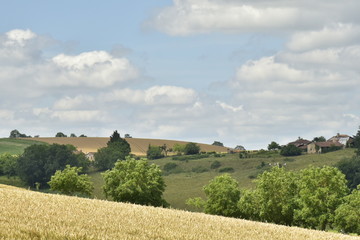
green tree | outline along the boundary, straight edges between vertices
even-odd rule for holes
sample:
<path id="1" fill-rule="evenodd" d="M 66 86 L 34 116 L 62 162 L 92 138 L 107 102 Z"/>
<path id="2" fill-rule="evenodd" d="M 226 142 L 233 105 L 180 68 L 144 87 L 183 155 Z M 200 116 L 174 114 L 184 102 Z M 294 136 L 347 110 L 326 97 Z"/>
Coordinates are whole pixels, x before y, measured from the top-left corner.
<path id="1" fill-rule="evenodd" d="M 148 147 L 147 154 L 147 158 L 151 160 L 156 159 L 163 158 L 164 156 L 165 155 L 161 152 L 163 151 L 161 147 L 159 146 L 153 146 L 149 145 Z"/>
<path id="2" fill-rule="evenodd" d="M 198 198 L 188 199 L 187 204 L 197 207 L 204 208 L 204 212 L 210 214 L 225 216 L 230 217 L 239 217 L 239 210 L 237 204 L 240 198 L 240 191 L 238 187 L 238 182 L 234 179 L 228 174 L 224 174 L 214 178 L 214 179 L 210 181 L 208 185 L 204 186 L 203 190 L 204 190 L 207 199 L 205 200 Z"/>
<path id="3" fill-rule="evenodd" d="M 243 190 L 242 193 L 237 205 L 239 210 L 239 213 L 240 217 L 246 219 L 256 221 L 260 221 L 260 211 L 259 207 L 260 203 L 260 196 L 258 196 L 258 191 L 252 190 Z"/>
<path id="4" fill-rule="evenodd" d="M 360 207 L 359 209 L 360 203 L 360 185 L 358 185 L 357 189 L 354 189 L 351 194 L 347 196 L 344 198 L 345 202 L 336 209 L 335 214 L 335 225 L 338 230 L 343 231 L 349 233 L 353 233 L 360 234 Z"/>
<path id="5" fill-rule="evenodd" d="M 67 137 L 67 135 L 63 134 L 65 133 L 59 132 L 54 136 L 57 137 Z"/>
<path id="6" fill-rule="evenodd" d="M 116 161 L 121 160 L 125 160 L 125 157 L 129 155 L 131 151 L 130 145 L 125 139 L 121 138 L 117 131 L 114 131 L 114 132 L 107 144 L 107 147 L 102 148 L 98 149 L 97 153 L 94 154 L 95 161 L 94 162 L 94 166 L 98 168 L 100 170 L 105 170 L 110 169 L 114 167 Z"/>
<path id="7" fill-rule="evenodd" d="M 115 201 L 135 203 L 136 204 L 158 206 L 166 206 L 168 205 L 162 196 L 166 186 L 160 169 L 157 165 L 153 164 L 150 165 L 145 159 L 137 160 L 133 158 L 127 157 L 125 161 L 117 161 L 114 168 L 103 173 L 105 184 L 103 188 L 106 197 L 110 197 Z"/>
<path id="8" fill-rule="evenodd" d="M 42 187 L 47 186 L 47 182 L 50 181 L 51 176 L 58 170 L 63 170 L 66 165 L 81 167 L 85 171 L 88 167 L 90 163 L 86 158 L 83 153 L 75 153 L 74 149 L 77 149 L 73 146 L 69 145 L 63 145 L 55 144 L 49 145 L 37 144 L 29 146 L 25 149 L 23 154 L 18 158 L 17 165 L 17 172 L 20 178 L 30 186 L 35 186 L 35 183 L 39 183 Z"/>
<path id="9" fill-rule="evenodd" d="M 315 137 L 313 140 L 313 142 L 326 142 L 326 140 L 324 136 L 319 136 L 321 137 Z"/>
<path id="10" fill-rule="evenodd" d="M 222 147 L 225 145 L 223 143 L 218 141 L 214 141 L 212 145 L 216 146 L 220 146 Z"/>
<path id="11" fill-rule="evenodd" d="M 360 126 L 359 129 L 356 135 L 354 136 L 353 137 L 353 145 L 356 149 L 355 154 L 356 152 L 356 156 L 360 156 Z"/>
<path id="12" fill-rule="evenodd" d="M 294 145 L 290 144 L 286 146 L 281 148 L 280 154 L 283 156 L 294 156 L 301 155 L 301 151 L 302 152 L 300 148 L 299 148 Z"/>
<path id="13" fill-rule="evenodd" d="M 60 192 L 67 195 L 83 194 L 86 195 L 91 196 L 94 188 L 89 176 L 85 174 L 78 175 L 82 171 L 81 167 L 72 167 L 67 164 L 64 170 L 57 170 L 53 176 L 51 176 L 51 180 L 48 183 L 51 189 L 51 190 Z"/>
<path id="14" fill-rule="evenodd" d="M 259 216 L 262 221 L 271 222 L 278 224 L 291 225 L 293 224 L 294 210 L 297 208 L 296 203 L 297 193 L 298 195 L 297 176 L 293 172 L 285 171 L 285 168 L 274 167 L 269 171 L 265 171 L 263 174 L 259 175 L 256 181 L 256 189 L 258 200 Z"/>
<path id="15" fill-rule="evenodd" d="M 173 151 L 177 153 L 177 154 L 181 154 L 184 153 L 185 149 L 185 145 L 184 144 L 180 144 L 176 143 L 175 145 L 174 143 L 173 150 Z"/>
<path id="16" fill-rule="evenodd" d="M 189 143 L 185 145 L 184 151 L 185 155 L 191 155 L 198 154 L 200 151 L 200 146 L 199 146 L 195 143 Z"/>
<path id="17" fill-rule="evenodd" d="M 28 136 L 25 134 L 20 133 L 16 128 L 14 131 L 13 129 L 10 133 L 9 139 L 10 138 L 28 138 L 32 136 Z"/>
<path id="18" fill-rule="evenodd" d="M 268 149 L 269 151 L 273 150 L 277 150 L 281 149 L 281 146 L 277 143 L 273 141 L 268 145 Z"/>
<path id="19" fill-rule="evenodd" d="M 71 132 L 70 137 L 77 137 L 76 134 L 72 133 Z"/>
<path id="20" fill-rule="evenodd" d="M 18 156 L 9 154 L 10 153 L 5 153 L 1 155 L 0 156 L 0 175 L 4 175 L 8 177 L 16 176 L 17 162 Z"/>
<path id="21" fill-rule="evenodd" d="M 345 176 L 346 179 L 348 183 L 348 187 L 351 189 L 356 189 L 356 188 L 360 183 L 360 158 L 359 156 L 355 156 L 355 157 L 348 159 L 344 159 L 339 162 L 336 165 Z"/>
<path id="22" fill-rule="evenodd" d="M 110 135 L 110 139 L 107 144 L 109 145 L 111 143 L 117 142 L 121 142 L 123 140 L 120 136 L 120 134 L 116 131 L 118 130 L 115 130 L 112 135 L 111 137 Z"/>
<path id="23" fill-rule="evenodd" d="M 299 181 L 299 194 L 297 202 L 299 209 L 295 209 L 294 220 L 301 226 L 317 229 L 324 230 L 328 227 L 331 227 L 334 221 L 334 214 L 337 207 L 343 203 L 343 197 L 348 193 L 348 189 L 346 183 L 345 175 L 340 172 L 337 168 L 327 166 L 322 168 L 316 167 L 310 167 L 301 171 Z"/>

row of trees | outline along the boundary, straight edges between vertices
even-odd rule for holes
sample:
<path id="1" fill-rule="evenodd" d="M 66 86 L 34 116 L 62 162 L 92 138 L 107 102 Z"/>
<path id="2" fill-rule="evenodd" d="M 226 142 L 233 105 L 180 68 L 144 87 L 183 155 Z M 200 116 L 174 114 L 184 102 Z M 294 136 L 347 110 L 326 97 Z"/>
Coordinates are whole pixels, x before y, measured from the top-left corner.
<path id="1" fill-rule="evenodd" d="M 156 159 L 162 158 L 166 156 L 168 152 L 174 152 L 180 155 L 184 154 L 185 155 L 192 155 L 199 154 L 200 152 L 200 146 L 195 143 L 189 142 L 191 143 L 183 144 L 178 144 L 178 143 L 173 146 L 173 148 L 167 148 L 166 143 L 162 146 L 157 146 L 149 145 L 147 152 L 147 158 L 151 160 Z"/>
<path id="2" fill-rule="evenodd" d="M 287 171 L 284 168 L 274 167 L 269 171 L 267 171 L 257 177 L 255 190 L 240 191 L 238 187 L 238 182 L 227 174 L 219 176 L 214 179 L 207 185 L 203 188 L 207 199 L 198 198 L 188 199 L 187 204 L 201 208 L 206 213 L 225 216 L 236 217 L 259 221 L 270 222 L 278 224 L 291 225 L 324 230 L 329 228 L 333 228 L 347 232 L 360 233 L 360 209 L 358 208 L 360 201 L 360 186 L 349 195 L 349 190 L 346 184 L 345 176 L 336 167 L 309 167 L 299 172 Z"/>

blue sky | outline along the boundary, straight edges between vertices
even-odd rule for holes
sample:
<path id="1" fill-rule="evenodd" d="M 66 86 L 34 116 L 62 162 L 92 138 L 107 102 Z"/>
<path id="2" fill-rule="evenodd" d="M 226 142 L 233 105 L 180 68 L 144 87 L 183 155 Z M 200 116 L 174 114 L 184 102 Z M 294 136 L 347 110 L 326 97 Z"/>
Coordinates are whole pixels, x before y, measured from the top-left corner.
<path id="1" fill-rule="evenodd" d="M 266 148 L 268 143 L 276 141 L 283 145 L 299 137 L 311 139 L 322 135 L 329 138 L 337 133 L 355 134 L 360 123 L 359 94 L 360 20 L 357 13 L 360 3 L 354 0 L 340 2 L 333 0 L 310 1 L 258 0 L 220 0 L 76 1 L 1 1 L 0 18 L 0 82 L 3 86 L 0 91 L 0 137 L 7 137 L 12 129 L 31 135 L 53 136 L 58 132 L 81 134 L 92 136 L 109 136 L 115 128 L 123 135 L 127 132 L 134 137 L 175 139 L 211 143 L 218 140 L 230 147 L 241 145 L 248 149 Z"/>

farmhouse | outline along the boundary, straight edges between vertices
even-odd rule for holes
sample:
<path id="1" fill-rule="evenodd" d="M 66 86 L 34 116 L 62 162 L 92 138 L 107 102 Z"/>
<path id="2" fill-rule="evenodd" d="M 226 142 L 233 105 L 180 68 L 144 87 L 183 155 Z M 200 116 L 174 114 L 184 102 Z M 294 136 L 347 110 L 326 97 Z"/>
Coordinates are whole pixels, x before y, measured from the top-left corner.
<path id="1" fill-rule="evenodd" d="M 312 153 L 324 153 L 329 152 L 329 151 L 338 149 L 343 148 L 346 146 L 336 141 L 335 142 L 331 141 L 327 141 L 325 142 L 311 142 L 311 143 L 307 145 L 307 152 L 311 154 Z"/>
<path id="2" fill-rule="evenodd" d="M 332 142 L 337 142 L 343 144 L 344 146 L 348 146 L 353 140 L 354 139 L 350 136 L 345 134 L 341 134 L 337 133 L 337 135 L 332 137 L 327 141 Z"/>
<path id="3" fill-rule="evenodd" d="M 304 151 L 308 150 L 307 149 L 308 144 L 309 144 L 312 142 L 310 141 L 299 137 L 298 140 L 297 140 L 293 142 L 288 143 L 288 145 L 293 145 L 303 150 Z"/>

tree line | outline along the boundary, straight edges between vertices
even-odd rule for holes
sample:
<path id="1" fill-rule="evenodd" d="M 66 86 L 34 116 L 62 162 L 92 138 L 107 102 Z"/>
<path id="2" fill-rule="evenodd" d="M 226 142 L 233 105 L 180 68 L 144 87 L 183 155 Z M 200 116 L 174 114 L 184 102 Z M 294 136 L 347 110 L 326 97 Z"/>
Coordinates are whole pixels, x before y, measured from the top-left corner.
<path id="1" fill-rule="evenodd" d="M 238 186 L 238 182 L 228 174 L 221 175 L 216 177 L 207 185 L 203 187 L 206 199 L 198 198 L 192 198 L 187 200 L 187 204 L 202 209 L 205 213 L 230 217 L 234 217 L 258 221 L 323 230 L 334 229 L 349 233 L 356 233 L 360 234 L 360 210 L 358 207 L 360 203 L 360 185 L 351 191 L 348 187 L 344 174 L 336 167 L 325 166 L 323 167 L 309 167 L 298 172 L 292 171 L 286 171 L 285 168 L 275 167 L 259 175 L 255 181 L 255 189 L 251 190 L 240 190 Z"/>

